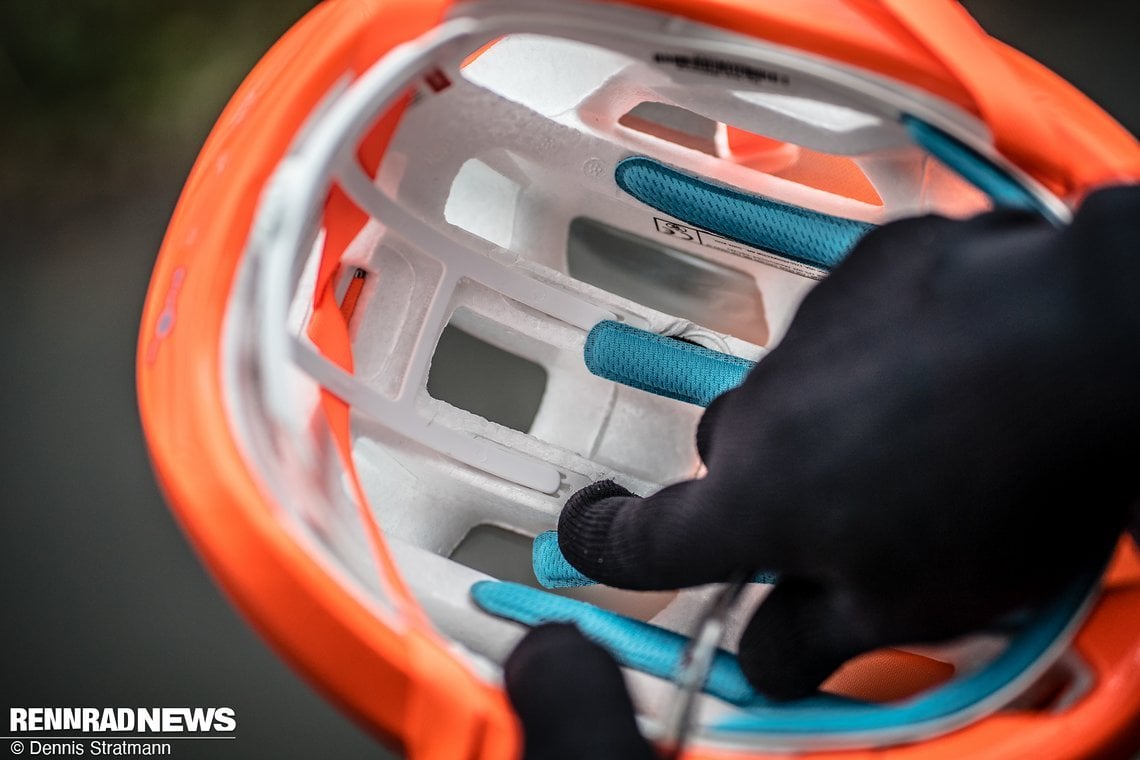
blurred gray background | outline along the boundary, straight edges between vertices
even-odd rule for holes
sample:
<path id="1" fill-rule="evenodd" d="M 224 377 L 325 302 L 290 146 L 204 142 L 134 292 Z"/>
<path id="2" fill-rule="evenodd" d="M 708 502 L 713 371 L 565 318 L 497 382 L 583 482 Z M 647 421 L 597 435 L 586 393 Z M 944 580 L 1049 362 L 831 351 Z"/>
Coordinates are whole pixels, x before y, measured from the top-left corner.
<path id="1" fill-rule="evenodd" d="M 237 710 L 239 740 L 224 747 L 178 747 L 179 757 L 288 758 L 379 758 L 392 756 L 312 690 L 267 648 L 221 596 L 174 523 L 154 483 L 138 424 L 132 375 L 137 323 L 154 257 L 179 190 L 208 129 L 242 76 L 278 35 L 311 6 L 309 0 L 1 0 L 0 5 L 0 416 L 3 476 L 0 480 L 0 710 L 23 705 L 229 705 Z M 966 5 L 991 32 L 1043 61 L 1091 95 L 1135 134 L 1140 128 L 1135 30 L 1140 27 L 1140 3 L 974 0 Z"/>

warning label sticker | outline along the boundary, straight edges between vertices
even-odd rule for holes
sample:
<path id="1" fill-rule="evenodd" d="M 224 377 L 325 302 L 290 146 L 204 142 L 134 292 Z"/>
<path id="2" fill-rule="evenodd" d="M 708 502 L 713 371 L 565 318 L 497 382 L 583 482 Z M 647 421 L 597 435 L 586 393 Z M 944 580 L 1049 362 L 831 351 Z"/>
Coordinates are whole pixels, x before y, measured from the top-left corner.
<path id="1" fill-rule="evenodd" d="M 676 240 L 685 241 L 768 265 L 796 275 L 816 280 L 823 280 L 829 273 L 825 270 L 782 257 L 702 229 L 682 224 L 671 220 L 654 217 L 654 221 L 657 231 Z"/>

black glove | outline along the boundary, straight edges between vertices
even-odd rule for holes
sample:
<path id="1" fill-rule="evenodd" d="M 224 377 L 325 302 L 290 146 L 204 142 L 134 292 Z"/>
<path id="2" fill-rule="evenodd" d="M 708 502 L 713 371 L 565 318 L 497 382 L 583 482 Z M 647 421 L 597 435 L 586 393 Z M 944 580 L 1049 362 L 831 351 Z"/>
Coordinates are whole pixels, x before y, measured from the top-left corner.
<path id="1" fill-rule="evenodd" d="M 504 678 L 508 695 L 523 725 L 525 746 L 523 756 L 527 760 L 656 760 L 657 756 L 637 729 L 633 708 L 616 661 L 600 646 L 584 638 L 573 625 L 566 624 L 547 624 L 530 631 L 504 664 Z"/>
<path id="2" fill-rule="evenodd" d="M 1088 198 L 1071 227 L 1058 231 L 1026 212 L 996 211 L 963 222 L 932 216 L 889 224 L 867 235 L 842 265 L 807 296 L 783 341 L 751 372 L 742 385 L 715 400 L 701 420 L 696 440 L 709 474 L 642 499 L 609 481 L 592 484 L 570 498 L 559 522 L 560 547 L 572 565 L 602 583 L 629 589 L 671 589 L 725 580 L 739 571 L 776 570 L 782 578 L 750 622 L 740 644 L 740 665 L 757 689 L 775 698 L 805 696 L 849 657 L 884 645 L 944 639 L 977 629 L 1010 611 L 1048 599 L 1080 571 L 1107 557 L 1140 490 L 1140 186 L 1102 191 Z"/>

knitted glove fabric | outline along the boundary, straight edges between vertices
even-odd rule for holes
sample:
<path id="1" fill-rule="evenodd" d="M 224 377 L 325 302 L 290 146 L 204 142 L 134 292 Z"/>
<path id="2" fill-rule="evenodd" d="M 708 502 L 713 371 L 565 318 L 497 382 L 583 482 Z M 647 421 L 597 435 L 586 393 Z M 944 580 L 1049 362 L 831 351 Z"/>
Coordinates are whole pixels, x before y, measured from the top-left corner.
<path id="1" fill-rule="evenodd" d="M 527 634 L 504 664 L 504 676 L 507 693 L 524 727 L 524 760 L 654 760 L 657 756 L 638 730 L 632 705 L 616 661 L 600 646 L 586 639 L 573 625 L 552 623 L 537 627 Z"/>

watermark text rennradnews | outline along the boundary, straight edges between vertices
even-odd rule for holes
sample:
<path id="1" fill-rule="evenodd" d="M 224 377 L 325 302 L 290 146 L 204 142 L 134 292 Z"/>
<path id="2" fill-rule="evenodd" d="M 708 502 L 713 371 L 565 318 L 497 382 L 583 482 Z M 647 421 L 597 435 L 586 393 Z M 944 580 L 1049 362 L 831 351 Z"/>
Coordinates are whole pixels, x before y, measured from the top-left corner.
<path id="1" fill-rule="evenodd" d="M 14 707 L 9 710 L 9 732 L 15 733 L 61 731 L 80 731 L 86 733 L 129 732 L 151 732 L 174 733 L 212 732 L 233 733 L 237 727 L 235 711 L 228 707 L 163 707 L 157 708 L 97 707 Z"/>
<path id="2" fill-rule="evenodd" d="M 236 740 L 237 720 L 235 710 L 229 707 L 14 707 L 9 709 L 8 748 L 11 755 L 98 756 L 170 756 L 178 741 Z"/>

